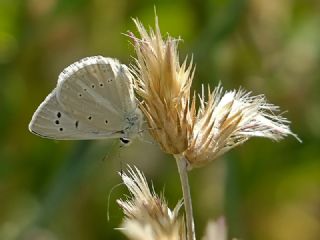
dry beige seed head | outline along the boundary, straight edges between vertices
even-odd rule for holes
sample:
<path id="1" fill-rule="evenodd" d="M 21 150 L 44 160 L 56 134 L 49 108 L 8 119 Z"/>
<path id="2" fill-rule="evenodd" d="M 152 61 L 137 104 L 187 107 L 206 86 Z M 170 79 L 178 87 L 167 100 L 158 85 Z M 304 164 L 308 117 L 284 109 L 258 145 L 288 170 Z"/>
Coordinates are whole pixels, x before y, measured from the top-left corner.
<path id="1" fill-rule="evenodd" d="M 211 221 L 208 223 L 206 228 L 204 238 L 203 236 L 202 240 L 227 240 L 227 236 L 225 222 L 223 218 L 221 218 L 216 221 Z"/>
<path id="2" fill-rule="evenodd" d="M 192 129 L 192 117 L 195 112 L 189 109 L 190 97 L 190 88 L 194 71 L 191 63 L 187 64 L 186 58 L 181 66 L 179 62 L 177 47 L 178 40 L 169 36 L 165 39 L 162 38 L 158 23 L 156 16 L 155 31 L 151 29 L 149 33 L 138 20 L 134 20 L 141 37 L 141 40 L 132 35 L 137 56 L 136 61 L 136 65 L 132 68 L 133 72 L 136 77 L 135 84 L 137 94 L 141 97 L 140 107 L 144 113 L 150 128 L 150 133 L 159 144 L 165 152 L 172 154 L 179 154 L 186 150 L 188 146 L 188 142 Z"/>
<path id="3" fill-rule="evenodd" d="M 299 140 L 291 131 L 288 125 L 290 121 L 274 113 L 279 110 L 277 106 L 267 103 L 264 96 L 252 96 L 243 90 L 227 92 L 222 96 L 222 89 L 219 85 L 212 93 L 208 89 L 208 97 L 206 101 L 204 90 L 200 98 L 200 107 L 196 114 L 195 97 L 190 100 L 190 89 L 194 72 L 191 62 L 188 66 L 186 59 L 180 67 L 177 48 L 178 41 L 168 36 L 166 40 L 162 38 L 156 17 L 155 31 L 148 32 L 139 21 L 135 20 L 141 39 L 131 36 L 134 41 L 135 50 L 137 55 L 136 64 L 131 70 L 135 76 L 135 88 L 137 93 L 141 98 L 140 107 L 143 111 L 149 125 L 151 134 L 165 152 L 172 154 L 183 154 L 189 162 L 189 169 L 201 166 L 225 153 L 229 150 L 255 136 L 279 140 L 288 135 L 293 135 Z"/>
<path id="4" fill-rule="evenodd" d="M 200 99 L 200 107 L 198 111 L 191 138 L 189 148 L 184 154 L 189 163 L 189 168 L 198 167 L 203 165 L 210 161 L 215 159 L 236 146 L 243 143 L 252 137 L 263 137 L 275 140 L 279 140 L 288 135 L 293 135 L 300 141 L 296 135 L 292 133 L 288 125 L 290 121 L 274 113 L 280 110 L 277 106 L 267 103 L 265 99 L 264 95 L 252 96 L 247 92 L 241 90 L 222 93 L 222 87 L 218 86 L 212 93 L 208 89 L 208 101 L 205 100 L 205 94 L 203 89 Z"/>
<path id="5" fill-rule="evenodd" d="M 172 211 L 169 209 L 164 199 L 160 197 L 153 190 L 151 193 L 144 175 L 136 168 L 132 169 L 129 166 L 128 175 L 125 173 L 121 175 L 123 181 L 129 190 L 132 196 L 132 199 L 122 200 L 117 200 L 118 203 L 123 210 L 126 216 L 121 226 L 120 230 L 131 240 L 186 240 L 185 231 L 185 226 L 183 218 L 179 217 L 178 213 L 182 204 L 180 201 Z"/>

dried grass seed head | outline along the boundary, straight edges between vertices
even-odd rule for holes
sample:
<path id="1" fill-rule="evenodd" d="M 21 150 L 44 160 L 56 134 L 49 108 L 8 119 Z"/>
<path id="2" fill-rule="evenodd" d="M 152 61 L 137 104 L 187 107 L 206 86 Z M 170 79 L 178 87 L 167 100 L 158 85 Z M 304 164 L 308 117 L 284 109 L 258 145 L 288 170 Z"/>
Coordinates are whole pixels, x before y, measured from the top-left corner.
<path id="1" fill-rule="evenodd" d="M 135 76 L 135 85 L 136 91 L 141 100 L 140 106 L 146 117 L 150 130 L 151 134 L 165 152 L 172 154 L 178 154 L 184 152 L 188 146 L 188 140 L 191 134 L 192 128 L 192 116 L 194 113 L 189 109 L 190 99 L 190 91 L 194 70 L 192 66 L 192 61 L 188 64 L 186 58 L 180 66 L 177 48 L 178 40 L 169 36 L 165 39 L 163 39 L 159 28 L 157 16 L 155 23 L 155 29 L 148 32 L 138 20 L 134 20 L 141 38 L 139 39 L 133 36 L 135 50 L 137 55 L 136 62 L 132 68 Z"/>
<path id="2" fill-rule="evenodd" d="M 206 101 L 205 97 L 204 88 L 200 97 L 200 105 L 190 141 L 190 145 L 184 154 L 189 163 L 189 168 L 202 166 L 210 161 L 215 159 L 231 149 L 243 143 L 252 137 L 263 137 L 278 141 L 288 135 L 292 135 L 300 141 L 297 135 L 293 134 L 288 125 L 290 122 L 285 118 L 275 113 L 279 111 L 279 107 L 266 102 L 264 95 L 252 96 L 250 92 L 247 92 L 241 89 L 237 91 L 236 90 L 223 93 L 222 87 L 220 85 L 211 93 L 208 87 L 208 97 Z"/>
<path id="3" fill-rule="evenodd" d="M 212 93 L 208 87 L 208 98 L 205 97 L 204 88 L 200 97 L 200 107 L 196 112 L 195 99 L 195 93 L 191 101 L 190 94 L 190 89 L 194 73 L 192 62 L 188 64 L 186 59 L 180 66 L 177 49 L 178 40 L 169 36 L 163 40 L 159 27 L 158 20 L 156 16 L 155 29 L 148 32 L 138 20 L 134 20 L 141 38 L 137 38 L 132 35 L 137 56 L 136 63 L 131 69 L 135 76 L 135 89 L 141 100 L 140 107 L 144 113 L 150 128 L 150 133 L 159 144 L 165 152 L 172 154 L 183 154 L 188 160 L 190 168 L 202 166 L 252 137 L 262 137 L 279 140 L 288 135 L 293 135 L 300 141 L 296 135 L 292 133 L 289 127 L 289 121 L 276 113 L 280 110 L 277 106 L 267 103 L 264 95 L 254 96 L 243 90 L 224 92 L 220 84 Z"/>
<path id="4" fill-rule="evenodd" d="M 179 202 L 173 210 L 169 209 L 163 197 L 159 197 L 155 192 L 150 190 L 145 177 L 137 168 L 128 167 L 128 174 L 125 173 L 121 174 L 122 180 L 127 187 L 131 194 L 131 199 L 121 200 L 123 199 L 117 200 L 118 203 L 123 210 L 126 216 L 122 224 L 120 229 L 129 239 L 136 240 L 186 240 L 185 231 L 185 226 L 183 218 L 179 217 L 178 212 L 183 203 Z"/>

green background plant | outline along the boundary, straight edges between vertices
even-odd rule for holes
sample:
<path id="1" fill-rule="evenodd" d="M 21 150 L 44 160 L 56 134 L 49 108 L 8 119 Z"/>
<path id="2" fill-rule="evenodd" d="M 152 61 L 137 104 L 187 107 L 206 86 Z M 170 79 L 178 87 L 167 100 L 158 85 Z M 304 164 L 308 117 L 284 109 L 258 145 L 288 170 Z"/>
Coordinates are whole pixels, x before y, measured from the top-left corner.
<path id="1" fill-rule="evenodd" d="M 116 229 L 124 216 L 114 201 L 126 192 L 125 187 L 114 188 L 110 196 L 110 222 L 107 221 L 107 202 L 110 189 L 121 181 L 116 172 L 124 169 L 127 163 L 137 165 L 154 184 L 158 191 L 163 190 L 171 207 L 182 197 L 174 159 L 162 153 L 156 145 L 137 140 L 128 148 L 119 148 L 115 140 L 86 142 L 45 140 L 28 133 L 27 126 L 36 107 L 55 86 L 58 74 L 64 67 L 85 56 L 102 55 L 118 58 L 124 63 L 130 63 L 133 49 L 127 37 L 121 34 L 129 30 L 135 30 L 131 17 L 137 17 L 146 25 L 153 25 L 154 9 L 156 5 L 162 31 L 184 39 L 180 44 L 181 57 L 193 54 L 197 69 L 193 87 L 198 90 L 202 82 L 209 83 L 213 88 L 220 80 L 226 89 L 233 89 L 241 86 L 257 95 L 264 93 L 271 102 L 288 111 L 284 115 L 292 121 L 292 129 L 304 142 L 300 145 L 292 136 L 277 144 L 265 139 L 253 139 L 204 168 L 190 172 L 190 181 L 193 200 L 197 235 L 202 236 L 207 221 L 225 214 L 231 235 L 248 240 L 302 240 L 315 240 L 320 238 L 320 160 L 320 96 L 320 52 L 319 15 L 320 5 L 318 1 L 217 0 L 213 1 L 168 1 L 46 0 L 1 0 L 0 5 L 0 133 L 0 239 L 35 239 L 40 236 L 46 239 L 126 239 Z"/>

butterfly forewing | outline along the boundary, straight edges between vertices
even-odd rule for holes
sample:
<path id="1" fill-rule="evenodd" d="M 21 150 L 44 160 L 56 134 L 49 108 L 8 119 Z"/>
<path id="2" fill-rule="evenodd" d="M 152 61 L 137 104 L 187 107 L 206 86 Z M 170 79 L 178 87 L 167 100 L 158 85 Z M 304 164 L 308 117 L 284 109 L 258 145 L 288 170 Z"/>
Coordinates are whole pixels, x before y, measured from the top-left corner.
<path id="1" fill-rule="evenodd" d="M 126 136 L 125 131 L 127 127 L 126 117 L 137 110 L 133 91 L 131 75 L 125 66 L 113 59 L 97 56 L 83 59 L 69 66 L 60 74 L 57 87 L 38 108 L 33 117 L 29 127 L 31 131 L 42 136 L 57 139 L 86 139 L 109 138 Z"/>

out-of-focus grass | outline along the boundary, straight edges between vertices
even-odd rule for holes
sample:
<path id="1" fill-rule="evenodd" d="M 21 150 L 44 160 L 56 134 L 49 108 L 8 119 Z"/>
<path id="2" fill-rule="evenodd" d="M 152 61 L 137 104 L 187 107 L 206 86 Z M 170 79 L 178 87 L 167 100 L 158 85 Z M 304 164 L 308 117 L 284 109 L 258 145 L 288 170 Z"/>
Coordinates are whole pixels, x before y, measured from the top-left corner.
<path id="1" fill-rule="evenodd" d="M 153 25 L 153 9 L 156 4 L 162 31 L 184 39 L 181 43 L 181 57 L 194 53 L 197 70 L 193 87 L 198 89 L 201 83 L 209 83 L 212 87 L 219 81 L 227 88 L 238 88 L 240 85 L 256 94 L 264 93 L 270 101 L 289 111 L 284 115 L 292 121 L 292 129 L 303 139 L 303 144 L 298 144 L 292 137 L 276 143 L 261 139 L 252 140 L 204 169 L 198 169 L 190 173 L 191 190 L 193 195 L 197 234 L 202 235 L 206 222 L 221 215 L 225 214 L 232 235 L 244 239 L 266 239 L 315 240 L 320 238 L 320 218 L 319 214 L 320 192 L 319 156 L 320 132 L 320 67 L 320 37 L 318 29 L 320 18 L 318 1 L 270 1 L 264 0 L 190 1 L 113 1 L 15 0 L 1 0 L 0 5 L 0 133 L 0 239 L 32 238 L 59 239 L 125 239 L 115 229 L 123 217 L 114 200 L 123 193 L 124 187 L 116 188 L 110 195 L 110 222 L 107 221 L 107 200 L 110 189 L 121 181 L 116 172 L 121 170 L 127 163 L 135 164 L 152 180 L 157 190 L 165 189 L 166 198 L 172 206 L 181 196 L 179 181 L 174 161 L 160 152 L 157 146 L 138 140 L 126 149 L 120 149 L 110 140 L 89 143 L 61 142 L 43 139 L 28 133 L 27 126 L 34 110 L 55 85 L 59 72 L 66 66 L 82 57 L 99 54 L 118 58 L 125 63 L 130 63 L 133 52 L 131 44 L 123 34 L 128 30 L 135 31 L 130 17 L 138 17 L 147 25 Z"/>

